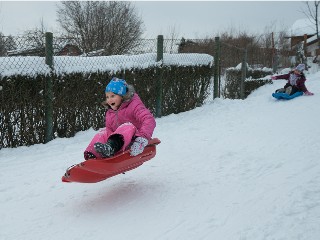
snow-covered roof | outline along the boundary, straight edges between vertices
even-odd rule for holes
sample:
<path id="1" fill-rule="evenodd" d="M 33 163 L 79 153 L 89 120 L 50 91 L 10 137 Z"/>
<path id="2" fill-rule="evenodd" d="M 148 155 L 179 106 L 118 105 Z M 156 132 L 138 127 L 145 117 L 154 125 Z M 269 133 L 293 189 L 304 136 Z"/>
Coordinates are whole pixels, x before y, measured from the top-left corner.
<path id="1" fill-rule="evenodd" d="M 307 39 L 307 43 L 310 43 L 316 40 L 317 40 L 317 35 L 315 35 Z"/>
<path id="2" fill-rule="evenodd" d="M 316 34 L 316 30 L 315 25 L 310 19 L 306 18 L 304 19 L 300 19 L 295 21 L 293 25 L 288 30 L 289 35 L 292 36 L 302 36 L 305 34 L 309 35 L 313 35 Z"/>

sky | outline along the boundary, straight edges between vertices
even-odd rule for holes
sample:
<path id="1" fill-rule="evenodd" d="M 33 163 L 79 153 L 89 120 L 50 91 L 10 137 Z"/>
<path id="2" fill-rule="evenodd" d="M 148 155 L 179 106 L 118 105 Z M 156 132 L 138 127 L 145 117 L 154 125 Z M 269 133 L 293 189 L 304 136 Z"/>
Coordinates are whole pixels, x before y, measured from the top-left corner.
<path id="1" fill-rule="evenodd" d="M 67 240 L 85 239 L 90 240 L 134 240 L 149 239 L 184 240 L 188 239 L 251 240 L 279 239 L 302 240 L 318 239 L 320 235 L 320 161 L 320 130 L 319 126 L 320 110 L 320 74 L 318 65 L 310 63 L 311 67 L 306 74 L 306 85 L 315 96 L 302 96 L 288 101 L 272 99 L 271 93 L 284 86 L 286 80 L 278 80 L 271 84 L 260 87 L 244 100 L 235 100 L 219 98 L 212 100 L 212 94 L 204 105 L 193 110 L 156 119 L 157 124 L 153 136 L 161 140 L 154 158 L 133 170 L 94 184 L 66 183 L 61 182 L 61 178 L 69 166 L 83 161 L 83 151 L 97 131 L 91 129 L 77 133 L 73 138 L 58 138 L 46 144 L 37 144 L 29 147 L 7 148 L 0 150 L 0 230 L 0 240 L 24 239 Z"/>
<path id="2" fill-rule="evenodd" d="M 297 19 L 306 18 L 302 11 L 306 9 L 305 3 L 298 1 L 133 1 L 132 3 L 141 17 L 144 23 L 144 38 L 155 38 L 159 35 L 170 37 L 173 31 L 175 36 L 189 38 L 203 38 L 217 34 L 221 32 L 228 32 L 233 31 L 238 32 L 244 30 L 251 33 L 262 33 L 266 27 L 274 26 L 274 31 L 278 31 L 289 28 Z M 0 1 L 0 31 L 5 35 L 17 35 L 28 29 L 39 27 L 42 18 L 48 31 L 56 32 L 58 28 L 58 24 L 56 21 L 56 13 L 58 1 Z"/>

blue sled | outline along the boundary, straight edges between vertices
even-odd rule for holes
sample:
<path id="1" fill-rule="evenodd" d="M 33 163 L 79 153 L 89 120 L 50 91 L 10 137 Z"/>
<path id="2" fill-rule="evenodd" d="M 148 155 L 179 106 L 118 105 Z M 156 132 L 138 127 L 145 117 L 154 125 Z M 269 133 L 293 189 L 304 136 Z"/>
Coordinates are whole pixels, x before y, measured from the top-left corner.
<path id="1" fill-rule="evenodd" d="M 303 92 L 299 92 L 301 91 L 297 92 L 292 95 L 290 95 L 286 93 L 273 93 L 272 96 L 277 99 L 282 99 L 289 100 L 299 96 L 302 96 L 303 94 Z"/>

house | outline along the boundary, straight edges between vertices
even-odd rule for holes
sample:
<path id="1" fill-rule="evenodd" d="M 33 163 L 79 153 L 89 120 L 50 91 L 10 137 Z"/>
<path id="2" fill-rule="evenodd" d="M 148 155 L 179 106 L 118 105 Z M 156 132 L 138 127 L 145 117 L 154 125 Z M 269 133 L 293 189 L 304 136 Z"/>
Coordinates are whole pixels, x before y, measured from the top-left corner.
<path id="1" fill-rule="evenodd" d="M 200 41 L 186 40 L 183 37 L 178 45 L 178 53 L 203 53 L 212 54 L 213 56 L 213 51 L 215 42 L 211 39 L 209 39 L 205 41 Z"/>
<path id="2" fill-rule="evenodd" d="M 13 50 L 11 50 L 7 51 L 7 55 L 8 57 L 17 56 L 41 56 L 41 57 L 45 56 L 45 48 L 43 47 L 34 48 L 30 47 L 31 48 L 21 48 Z"/>
<path id="3" fill-rule="evenodd" d="M 102 55 L 106 52 L 105 51 L 104 49 L 98 49 L 100 50 L 91 51 L 93 52 L 84 53 L 80 56 L 87 57 L 102 56 L 104 56 Z"/>
<path id="4" fill-rule="evenodd" d="M 318 49 L 318 43 L 316 33 L 316 29 L 315 25 L 310 19 L 306 18 L 304 19 L 300 19 L 294 22 L 292 26 L 288 31 L 291 41 L 291 50 L 298 49 L 300 45 L 303 47 L 305 56 L 316 56 L 320 54 L 320 49 Z"/>
<path id="5" fill-rule="evenodd" d="M 57 50 L 55 54 L 57 56 L 78 56 L 82 54 L 82 52 L 78 46 L 71 44 L 67 43 L 69 44 L 64 45 L 61 49 Z"/>
<path id="6" fill-rule="evenodd" d="M 44 57 L 45 55 L 45 47 L 37 47 L 39 48 L 31 47 L 23 47 L 25 48 L 21 48 L 13 50 L 7 51 L 7 56 L 37 56 Z M 54 49 L 54 56 L 78 56 L 82 54 L 82 53 L 79 47 L 75 45 L 71 44 L 65 44 Z"/>

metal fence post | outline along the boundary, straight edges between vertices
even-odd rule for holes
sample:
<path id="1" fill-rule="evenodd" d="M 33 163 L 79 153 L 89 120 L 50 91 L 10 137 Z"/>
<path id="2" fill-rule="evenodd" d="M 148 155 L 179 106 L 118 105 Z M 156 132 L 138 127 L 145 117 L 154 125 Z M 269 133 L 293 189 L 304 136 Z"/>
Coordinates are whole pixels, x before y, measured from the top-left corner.
<path id="1" fill-rule="evenodd" d="M 53 139 L 53 85 L 52 81 L 53 63 L 53 34 L 50 32 L 46 32 L 45 35 L 45 62 L 50 68 L 51 73 L 50 75 L 46 77 L 45 88 L 45 94 L 44 98 L 45 106 L 45 144 Z"/>
<path id="2" fill-rule="evenodd" d="M 219 49 L 218 54 L 219 56 L 218 61 L 219 59 L 218 72 L 218 87 L 219 85 L 218 92 L 218 96 L 220 99 L 221 95 L 221 43 L 219 40 Z"/>
<path id="3" fill-rule="evenodd" d="M 162 68 L 162 63 L 161 66 L 159 68 L 159 73 L 157 76 L 156 95 L 157 95 L 156 100 L 156 117 L 160 118 L 162 114 L 161 112 L 162 104 Z M 158 62 L 163 60 L 163 44 L 164 42 L 163 35 L 158 35 L 157 40 L 157 62 Z"/>
<path id="4" fill-rule="evenodd" d="M 217 98 L 219 95 L 219 61 L 220 57 L 219 55 L 220 43 L 220 39 L 219 37 L 215 37 L 215 43 L 214 60 L 214 86 L 213 99 Z"/>
<path id="5" fill-rule="evenodd" d="M 240 86 L 240 98 L 243 99 L 245 98 L 245 81 L 246 77 L 247 63 L 247 48 L 245 48 L 244 51 L 243 55 L 242 68 L 242 74 Z"/>

